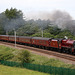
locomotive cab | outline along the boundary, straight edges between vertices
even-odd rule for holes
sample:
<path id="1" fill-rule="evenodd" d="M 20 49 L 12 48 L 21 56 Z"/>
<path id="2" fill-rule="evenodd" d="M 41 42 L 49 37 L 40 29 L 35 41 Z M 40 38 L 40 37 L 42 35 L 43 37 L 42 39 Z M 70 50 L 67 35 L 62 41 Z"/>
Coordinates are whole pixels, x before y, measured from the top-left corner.
<path id="1" fill-rule="evenodd" d="M 73 44 L 74 50 L 74 55 L 75 53 L 75 40 Z"/>

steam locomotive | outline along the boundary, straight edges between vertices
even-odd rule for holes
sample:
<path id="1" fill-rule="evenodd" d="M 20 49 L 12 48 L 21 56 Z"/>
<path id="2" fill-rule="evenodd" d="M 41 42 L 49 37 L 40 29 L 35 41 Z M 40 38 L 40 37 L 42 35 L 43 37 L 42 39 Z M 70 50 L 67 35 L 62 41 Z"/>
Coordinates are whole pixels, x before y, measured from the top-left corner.
<path id="1" fill-rule="evenodd" d="M 58 39 L 49 38 L 35 37 L 19 36 L 16 36 L 16 42 L 18 43 L 27 45 L 36 47 L 50 50 L 55 50 L 55 51 L 67 53 L 75 55 L 75 40 L 67 39 L 63 38 L 63 39 L 56 38 Z M 14 42 L 15 42 L 15 37 L 10 35 L 0 35 L 0 41 Z"/>

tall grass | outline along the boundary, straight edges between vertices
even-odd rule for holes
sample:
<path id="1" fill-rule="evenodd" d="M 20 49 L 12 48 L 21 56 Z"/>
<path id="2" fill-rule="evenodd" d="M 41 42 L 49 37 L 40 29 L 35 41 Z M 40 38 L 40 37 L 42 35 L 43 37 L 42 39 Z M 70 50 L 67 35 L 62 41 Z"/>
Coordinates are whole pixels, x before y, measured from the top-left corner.
<path id="1" fill-rule="evenodd" d="M 5 46 L 0 46 L 0 60 L 6 60 L 10 59 L 14 57 L 13 52 L 12 54 L 13 49 Z"/>

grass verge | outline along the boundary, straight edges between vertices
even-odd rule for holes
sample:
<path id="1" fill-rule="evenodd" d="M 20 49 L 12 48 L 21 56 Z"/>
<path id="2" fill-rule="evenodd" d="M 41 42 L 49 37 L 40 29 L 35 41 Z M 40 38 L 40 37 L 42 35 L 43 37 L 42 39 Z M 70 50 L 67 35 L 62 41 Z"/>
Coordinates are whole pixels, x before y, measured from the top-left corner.
<path id="1" fill-rule="evenodd" d="M 10 67 L 2 65 L 0 65 L 0 75 L 51 75 L 49 74 L 36 71 L 30 70 L 23 68 Z"/>

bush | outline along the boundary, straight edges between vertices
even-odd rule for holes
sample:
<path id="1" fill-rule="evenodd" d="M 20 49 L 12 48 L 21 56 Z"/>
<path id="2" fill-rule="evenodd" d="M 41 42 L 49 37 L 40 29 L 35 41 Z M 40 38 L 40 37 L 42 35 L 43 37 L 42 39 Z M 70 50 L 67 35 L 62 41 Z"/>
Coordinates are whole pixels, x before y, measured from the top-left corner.
<path id="1" fill-rule="evenodd" d="M 31 61 L 31 53 L 27 50 L 22 50 L 22 51 L 19 55 L 19 57 L 18 57 L 22 64 L 26 63 L 30 63 Z"/>
<path id="2" fill-rule="evenodd" d="M 5 54 L 0 54 L 0 60 L 7 60 L 13 58 L 15 56 L 11 53 L 7 53 Z"/>

